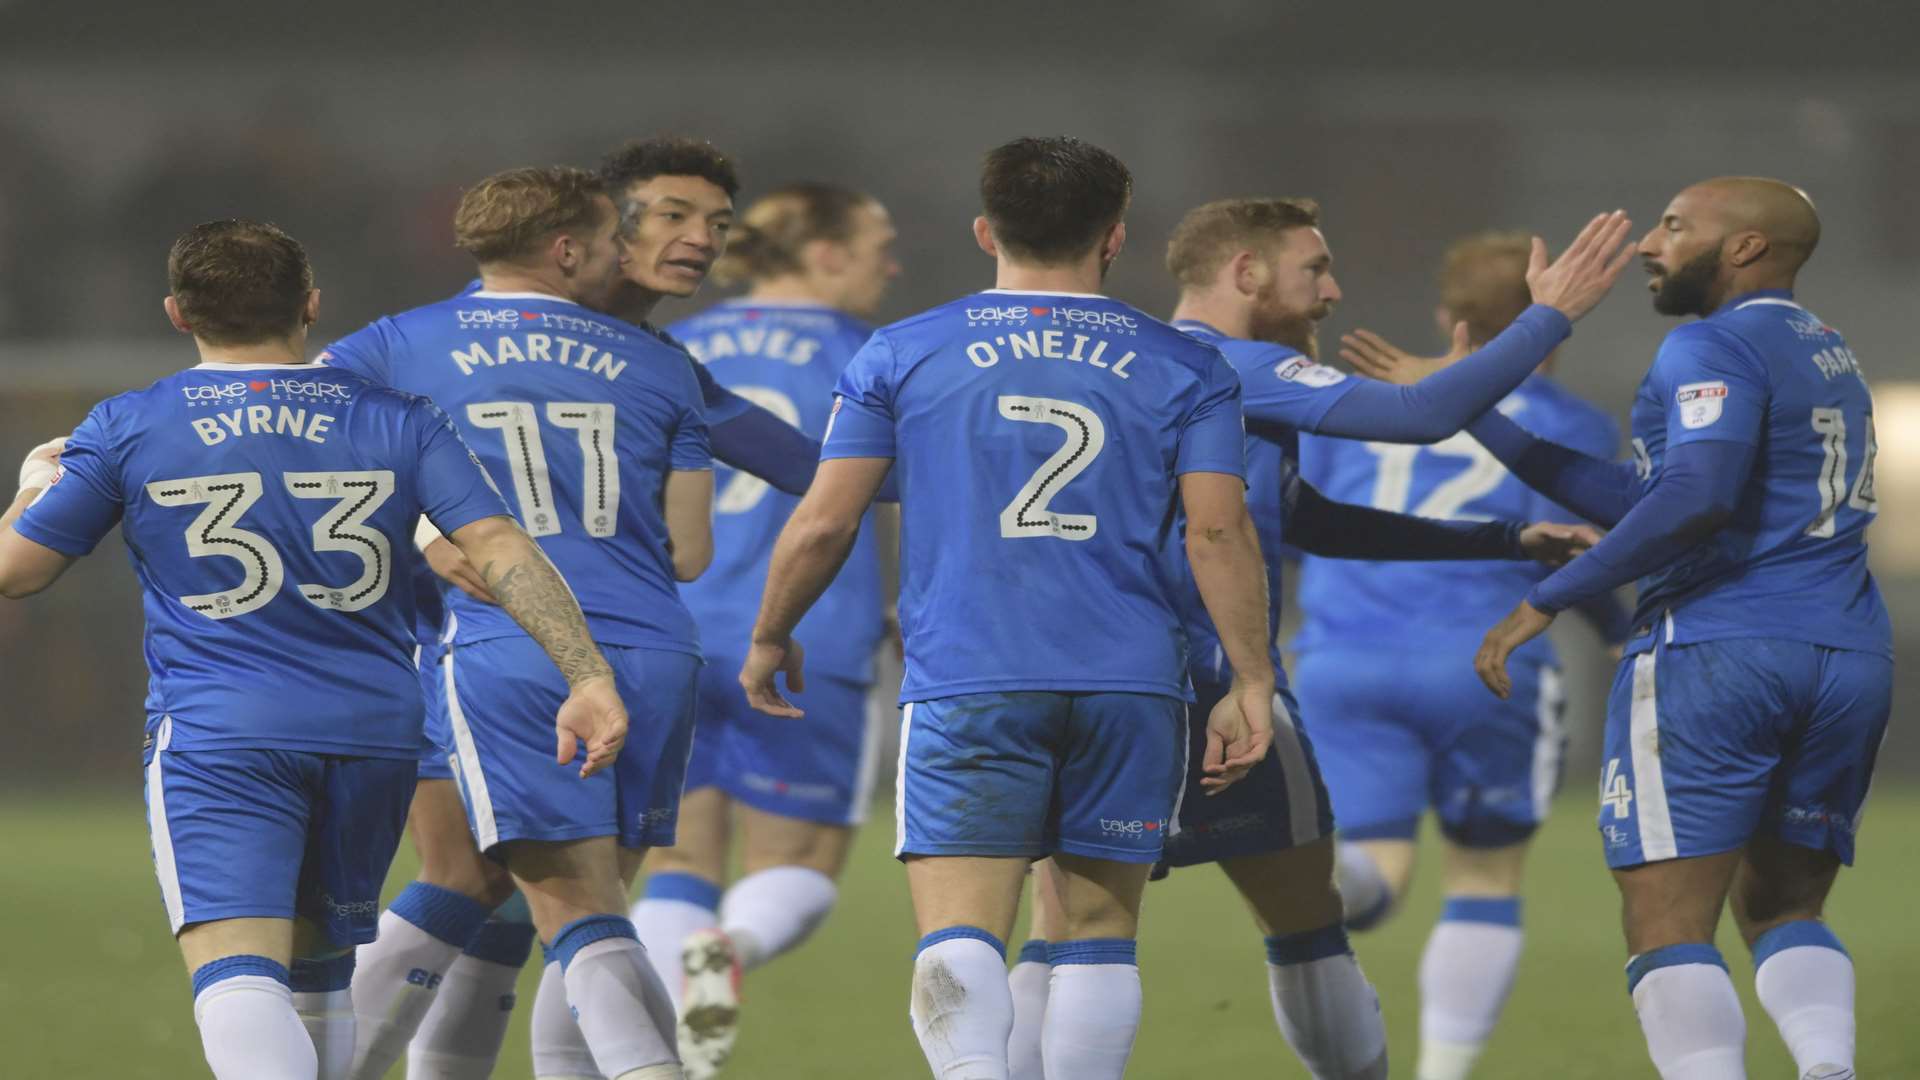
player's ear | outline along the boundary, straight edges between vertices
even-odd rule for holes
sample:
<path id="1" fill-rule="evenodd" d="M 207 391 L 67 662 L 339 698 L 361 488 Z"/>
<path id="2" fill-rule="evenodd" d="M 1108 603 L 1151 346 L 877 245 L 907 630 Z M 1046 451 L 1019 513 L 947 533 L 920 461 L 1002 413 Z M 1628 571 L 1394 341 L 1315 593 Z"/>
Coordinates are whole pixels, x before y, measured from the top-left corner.
<path id="1" fill-rule="evenodd" d="M 817 238 L 807 242 L 803 249 L 802 264 L 830 277 L 846 272 L 850 257 L 850 251 L 847 245 L 824 238 Z"/>
<path id="2" fill-rule="evenodd" d="M 1271 266 L 1253 250 L 1241 250 L 1231 257 L 1225 268 L 1229 279 L 1240 294 L 1254 296 L 1271 279 Z"/>
<path id="3" fill-rule="evenodd" d="M 310 289 L 304 305 L 303 314 L 304 324 L 308 326 L 314 325 L 318 320 L 320 308 L 320 289 Z"/>
<path id="4" fill-rule="evenodd" d="M 163 302 L 164 309 L 172 326 L 179 332 L 191 334 L 191 327 L 185 320 L 180 310 L 176 298 L 172 295 L 167 295 Z"/>
<path id="5" fill-rule="evenodd" d="M 577 266 L 580 260 L 579 247 L 571 235 L 559 232 L 551 241 L 548 254 L 553 263 L 565 272 L 572 272 Z"/>
<path id="6" fill-rule="evenodd" d="M 1748 266 L 1764 257 L 1770 249 L 1770 244 L 1765 235 L 1756 231 L 1749 231 L 1735 235 L 1726 257 L 1727 261 L 1737 268 Z"/>
<path id="7" fill-rule="evenodd" d="M 987 218 L 982 215 L 975 218 L 973 224 L 973 233 L 977 244 L 983 252 L 992 257 L 998 258 L 999 252 Z"/>
<path id="8" fill-rule="evenodd" d="M 1450 336 L 1453 332 L 1455 321 L 1450 311 L 1445 306 L 1437 305 L 1433 310 L 1434 324 L 1442 336 Z"/>
<path id="9" fill-rule="evenodd" d="M 1108 264 L 1116 260 L 1123 250 L 1127 235 L 1126 225 L 1124 221 L 1114 223 L 1108 234 L 1102 252 L 1102 262 Z"/>

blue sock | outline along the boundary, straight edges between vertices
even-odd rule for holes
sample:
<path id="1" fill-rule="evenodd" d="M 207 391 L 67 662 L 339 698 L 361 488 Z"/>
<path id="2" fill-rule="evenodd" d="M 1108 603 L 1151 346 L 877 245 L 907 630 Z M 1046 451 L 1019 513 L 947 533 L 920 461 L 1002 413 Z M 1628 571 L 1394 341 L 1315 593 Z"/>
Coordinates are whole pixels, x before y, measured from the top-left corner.
<path id="1" fill-rule="evenodd" d="M 208 963 L 195 970 L 191 976 L 193 993 L 196 998 L 208 987 L 221 980 L 242 976 L 261 976 L 273 979 L 283 985 L 291 987 L 290 974 L 287 968 L 275 960 L 257 955 L 242 954 L 225 957 Z"/>
<path id="2" fill-rule="evenodd" d="M 1047 962 L 1052 966 L 1100 964 L 1137 965 L 1137 947 L 1134 939 L 1114 938 L 1072 940 L 1050 944 L 1047 950 Z"/>
<path id="3" fill-rule="evenodd" d="M 692 904 L 710 911 L 717 911 L 723 892 L 721 886 L 696 875 L 676 872 L 666 872 L 649 875 L 642 896 L 649 900 L 674 900 Z"/>
<path id="4" fill-rule="evenodd" d="M 1017 963 L 1036 963 L 1045 964 L 1049 963 L 1049 943 L 1042 939 L 1030 939 L 1023 944 L 1018 954 Z"/>
<path id="5" fill-rule="evenodd" d="M 1450 897 L 1445 900 L 1440 918 L 1441 921 L 1471 922 L 1484 923 L 1518 928 L 1521 924 L 1522 903 L 1520 898 L 1516 896 L 1491 898 L 1477 897 Z"/>
<path id="6" fill-rule="evenodd" d="M 490 916 L 492 912 L 483 904 L 455 891 L 415 880 L 389 905 L 389 911 L 433 937 L 448 944 L 462 946 L 469 941 Z"/>
<path id="7" fill-rule="evenodd" d="M 1717 948 L 1710 944 L 1687 943 L 1661 947 L 1632 958 L 1626 968 L 1629 994 L 1633 992 L 1647 975 L 1660 968 L 1687 965 L 1711 965 L 1726 971 L 1727 965 Z"/>
<path id="8" fill-rule="evenodd" d="M 1268 962 L 1277 967 L 1302 964 L 1352 952 L 1344 925 L 1335 924 L 1326 927 L 1292 934 L 1271 936 L 1265 939 Z"/>
<path id="9" fill-rule="evenodd" d="M 349 989 L 356 966 L 356 953 L 351 951 L 338 956 L 324 959 L 294 958 L 288 980 L 291 990 L 296 993 L 327 993 Z"/>
<path id="10" fill-rule="evenodd" d="M 463 952 L 480 960 L 518 969 L 530 958 L 536 931 L 532 925 L 494 919 L 484 923 L 464 948 Z"/>
<path id="11" fill-rule="evenodd" d="M 917 943 L 916 956 L 941 942 L 957 939 L 975 939 L 987 943 L 1004 959 L 1006 955 L 1006 946 L 997 936 L 981 928 L 963 925 L 946 928 L 926 935 Z"/>
<path id="12" fill-rule="evenodd" d="M 623 916 L 611 915 L 596 915 L 582 918 L 566 924 L 557 934 L 545 953 L 550 961 L 557 961 L 564 972 L 579 951 L 596 942 L 613 938 L 624 938 L 638 942 L 638 937 L 630 920 Z"/>
<path id="13" fill-rule="evenodd" d="M 1782 924 L 1759 936 L 1752 945 L 1753 960 L 1756 970 L 1775 954 L 1785 949 L 1803 946 L 1824 947 L 1851 957 L 1848 951 L 1826 923 L 1814 920 L 1797 920 Z"/>

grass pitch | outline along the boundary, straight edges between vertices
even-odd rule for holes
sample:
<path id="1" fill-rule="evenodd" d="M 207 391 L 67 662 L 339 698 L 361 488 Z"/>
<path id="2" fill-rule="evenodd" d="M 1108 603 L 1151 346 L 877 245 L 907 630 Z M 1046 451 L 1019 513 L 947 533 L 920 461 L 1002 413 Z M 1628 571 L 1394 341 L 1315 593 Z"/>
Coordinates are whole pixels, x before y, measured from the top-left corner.
<path id="1" fill-rule="evenodd" d="M 0 975 L 0 1077 L 205 1077 L 185 973 L 170 941 L 152 874 L 135 776 L 124 799 L 12 794 L 0 806 L 0 916 L 10 931 Z M 911 1079 L 927 1075 L 905 1015 L 913 933 L 901 869 L 888 857 L 892 822 L 881 806 L 846 875 L 840 909 L 810 944 L 749 978 L 741 1044 L 728 1075 L 748 1080 Z M 1566 799 L 1538 842 L 1529 877 L 1527 949 L 1514 996 L 1480 1070 L 1483 1077 L 1570 1080 L 1652 1075 L 1624 984 L 1616 902 L 1592 828 L 1590 799 Z M 1276 1033 L 1267 1004 L 1262 943 L 1223 876 L 1199 867 L 1150 888 L 1141 950 L 1146 1016 L 1129 1076 L 1144 1078 L 1305 1076 Z M 1920 1077 L 1920 1026 L 1913 1023 L 1911 973 L 1920 969 L 1920 941 L 1912 895 L 1920 874 L 1920 788 L 1876 791 L 1861 842 L 1860 868 L 1843 873 L 1829 914 L 1857 960 L 1862 1077 Z M 1404 910 L 1387 928 L 1356 939 L 1362 962 L 1381 992 L 1398 1076 L 1410 1075 L 1418 1040 L 1416 973 L 1424 937 L 1440 904 L 1430 857 Z M 1792 1077 L 1791 1063 L 1751 993 L 1751 964 L 1729 925 L 1720 937 L 1748 1013 L 1750 1074 L 1757 1078 Z M 521 984 L 522 1008 L 496 1076 L 530 1077 L 524 1013 L 538 979 L 534 964 Z M 390 882 L 390 894 L 406 882 L 414 863 L 406 850 Z"/>

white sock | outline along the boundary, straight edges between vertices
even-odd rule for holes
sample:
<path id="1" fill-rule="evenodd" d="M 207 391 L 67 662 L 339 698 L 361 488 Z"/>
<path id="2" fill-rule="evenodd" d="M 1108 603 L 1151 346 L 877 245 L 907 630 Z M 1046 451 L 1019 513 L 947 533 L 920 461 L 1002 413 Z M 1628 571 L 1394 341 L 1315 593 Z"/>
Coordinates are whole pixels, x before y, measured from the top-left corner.
<path id="1" fill-rule="evenodd" d="M 1336 848 L 1336 883 L 1342 897 L 1346 927 L 1356 931 L 1365 931 L 1380 925 L 1393 912 L 1394 898 L 1389 883 L 1372 857 L 1356 843 L 1339 843 Z"/>
<path id="2" fill-rule="evenodd" d="M 1315 1080 L 1384 1080 L 1387 1076 L 1387 1041 L 1376 995 L 1349 948 L 1344 928 L 1337 925 L 1316 930 L 1267 938 L 1270 996 L 1280 1031 Z"/>
<path id="3" fill-rule="evenodd" d="M 1628 966 L 1630 992 L 1647 1042 L 1649 1054 L 1663 1080 L 1745 1080 L 1744 1055 L 1745 1025 L 1738 996 L 1716 948 L 1703 944 L 1684 944 L 1660 948 L 1633 959 Z"/>
<path id="4" fill-rule="evenodd" d="M 719 915 L 720 926 L 732 940 L 743 971 L 750 971 L 799 945 L 826 919 L 838 897 L 834 880 L 814 869 L 796 866 L 779 866 L 753 873 L 739 880 L 724 894 Z"/>
<path id="5" fill-rule="evenodd" d="M 355 1022 L 349 989 L 324 992 L 297 992 L 292 994 L 293 1005 L 316 1050 L 318 1080 L 346 1080 L 350 1073 L 355 1053 Z"/>
<path id="6" fill-rule="evenodd" d="M 1754 944 L 1756 995 L 1774 1022 L 1803 1076 L 1844 1080 L 1851 1077 L 1855 1051 L 1854 970 L 1850 957 L 1825 923 L 1809 920 L 1786 923 L 1762 935 Z"/>
<path id="7" fill-rule="evenodd" d="M 1428 940 L 1419 972 L 1421 995 L 1421 1041 L 1417 1080 L 1466 1080 L 1492 1032 L 1511 991 L 1524 941 L 1519 897 L 1502 898 L 1450 898 Z"/>
<path id="8" fill-rule="evenodd" d="M 681 1006 L 682 990 L 679 962 L 686 938 L 695 931 L 717 926 L 721 892 L 719 886 L 695 875 L 673 872 L 651 874 L 647 879 L 643 897 L 631 910 L 631 919 L 642 945 L 650 957 L 659 958 L 669 974 L 664 983 L 677 1015 Z"/>
<path id="9" fill-rule="evenodd" d="M 604 1080 L 567 1002 L 563 971 L 557 959 L 550 958 L 545 966 L 530 1018 L 532 1059 L 535 1077 L 539 1080 Z"/>
<path id="10" fill-rule="evenodd" d="M 1009 1080 L 1044 1080 L 1041 1048 L 1043 1025 L 1050 987 L 1051 969 L 1047 959 L 1048 943 L 1034 938 L 1023 945 L 1017 962 L 1008 977 L 1014 1008 L 1014 1023 L 1009 1042 Z"/>
<path id="11" fill-rule="evenodd" d="M 352 1005 L 356 1023 L 356 1046 L 350 1075 L 357 1080 L 380 1080 L 402 1056 L 434 1000 L 447 969 L 489 916 L 486 906 L 459 893 L 421 882 L 412 882 L 380 916 L 376 941 L 359 948 L 352 984 Z"/>
<path id="12" fill-rule="evenodd" d="M 1013 1007 L 1007 981 L 1003 944 L 994 936 L 976 927 L 953 927 L 922 937 L 914 966 L 910 1011 L 914 1029 L 936 1080 L 1008 1080 L 1007 1050 L 1013 1022 Z"/>
<path id="13" fill-rule="evenodd" d="M 1050 946 L 1051 977 L 1043 1026 L 1042 1047 L 1045 1075 L 1076 1080 L 1118 1080 L 1123 1074 L 1139 1028 L 1142 1006 L 1142 991 L 1134 941 L 1126 939 L 1097 939 L 1060 942 Z"/>
<path id="14" fill-rule="evenodd" d="M 438 1000 L 421 1025 L 408 1050 L 406 1080 L 486 1080 L 494 1070 L 515 1002 L 515 988 L 522 968 L 462 955 L 452 964 L 442 982 Z"/>
<path id="15" fill-rule="evenodd" d="M 318 1067 L 315 1047 L 295 1011 L 285 967 L 263 956 L 232 956 L 208 963 L 194 973 L 194 1015 L 201 1034 L 204 1054 L 216 1080 L 315 1080 Z"/>
<path id="16" fill-rule="evenodd" d="M 551 952 L 560 960 L 568 1003 L 600 1072 L 613 1079 L 653 1065 L 678 1065 L 675 1013 L 664 986 L 626 917 L 605 915 L 575 920 L 557 933 Z"/>

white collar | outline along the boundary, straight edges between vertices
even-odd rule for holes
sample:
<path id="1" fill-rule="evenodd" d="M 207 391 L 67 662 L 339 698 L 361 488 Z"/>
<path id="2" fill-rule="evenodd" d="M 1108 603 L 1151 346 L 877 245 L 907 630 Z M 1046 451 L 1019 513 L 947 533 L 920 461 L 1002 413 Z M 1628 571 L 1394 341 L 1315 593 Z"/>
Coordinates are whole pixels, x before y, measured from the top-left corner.
<path id="1" fill-rule="evenodd" d="M 1020 290 L 995 288 L 984 291 L 987 293 L 1009 295 L 1040 296 L 1055 296 L 1085 299 L 1111 299 L 1101 294 L 1097 294 L 1046 290 Z"/>
<path id="2" fill-rule="evenodd" d="M 506 300 L 511 299 L 545 300 L 580 307 L 578 303 L 566 298 L 546 293 L 534 291 L 516 292 L 494 291 L 482 289 L 466 295 L 473 298 Z"/>
<path id="3" fill-rule="evenodd" d="M 1733 310 L 1740 310 L 1757 305 L 1774 305 L 1785 306 L 1801 310 L 1805 310 L 1803 306 L 1790 299 L 1771 297 L 1761 297 L 1746 301 L 1736 306 Z"/>
<path id="4" fill-rule="evenodd" d="M 237 371 L 260 370 L 324 369 L 326 365 L 316 362 L 277 364 L 236 364 L 213 362 L 204 362 L 194 366 L 191 370 L 220 370 Z"/>

